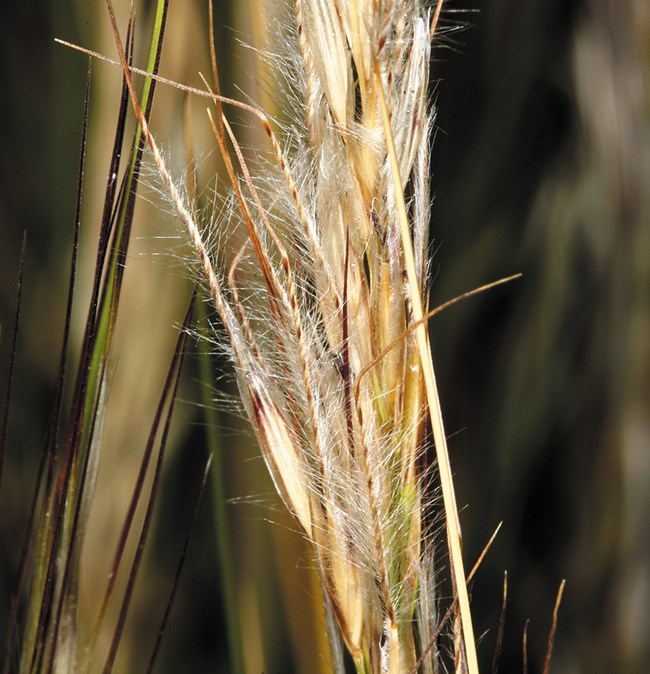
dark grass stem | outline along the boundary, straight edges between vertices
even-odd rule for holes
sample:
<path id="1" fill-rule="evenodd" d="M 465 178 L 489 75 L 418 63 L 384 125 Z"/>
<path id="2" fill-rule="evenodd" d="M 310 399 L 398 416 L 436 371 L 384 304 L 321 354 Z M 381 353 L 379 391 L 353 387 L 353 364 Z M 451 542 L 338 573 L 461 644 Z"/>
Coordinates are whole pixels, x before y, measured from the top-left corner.
<path id="1" fill-rule="evenodd" d="M 499 668 L 499 664 L 503 641 L 505 624 L 507 601 L 508 579 L 507 571 L 504 572 L 502 608 L 500 614 L 499 624 L 492 665 L 492 674 L 498 674 Z"/>
<path id="2" fill-rule="evenodd" d="M 79 236 L 81 224 L 81 214 L 87 143 L 88 121 L 92 73 L 91 60 L 88 64 L 84 101 L 82 135 L 78 175 L 74 234 L 67 303 L 59 370 L 58 382 L 53 419 L 53 426 L 51 437 L 52 455 L 56 455 L 61 415 L 65 378 L 67 367 L 68 346 L 76 277 L 79 242 Z M 58 605 L 53 632 L 53 644 L 57 643 L 60 623 L 67 594 L 67 589 L 74 553 L 74 548 L 79 546 L 76 536 L 76 532 L 82 507 L 82 500 L 90 455 L 89 451 L 84 458 L 84 465 L 77 503 L 74 514 L 74 519 Z M 52 646 L 47 671 L 52 672 L 56 648 Z"/>
<path id="3" fill-rule="evenodd" d="M 145 454 L 147 465 L 150 452 L 160 429 L 160 425 L 165 407 L 167 408 L 159 444 L 151 487 L 135 555 L 131 566 L 121 607 L 103 672 L 107 674 L 112 672 L 131 602 L 147 539 L 159 486 L 171 420 L 177 396 L 188 333 L 196 297 L 194 292 L 182 325 L 160 398 L 148 439 Z M 145 475 L 141 472 L 136 490 L 141 489 Z"/>
<path id="4" fill-rule="evenodd" d="M 191 520 L 185 537 L 168 598 L 158 632 L 153 650 L 146 670 L 146 674 L 152 674 L 173 605 L 176 593 L 189 546 L 196 523 L 198 519 L 200 508 L 207 483 L 214 455 L 211 454 L 208 458 L 196 498 Z M 231 668 L 231 672 L 235 674 L 235 670 Z"/>
<path id="5" fill-rule="evenodd" d="M 24 232 L 22 242 L 19 263 L 18 278 L 16 296 L 16 308 L 13 326 L 9 369 L 8 373 L 7 388 L 3 418 L 0 434 L 0 494 L 1 492 L 4 461 L 8 440 L 8 434 L 11 404 L 13 390 L 15 363 L 22 302 L 23 281 L 26 252 L 26 232 Z"/>
<path id="6" fill-rule="evenodd" d="M 21 311 L 24 268 L 26 253 L 26 231 L 23 235 L 19 264 L 19 268 L 16 298 L 16 304 L 8 380 L 2 428 L 2 434 L 0 438 L 0 493 L 2 482 L 2 471 L 8 440 L 9 421 L 13 391 L 14 370 Z M 23 545 L 19 564 L 17 589 L 12 598 L 6 641 L 3 673 L 8 674 L 13 650 L 13 643 L 17 624 L 18 598 L 21 593 L 24 581 L 29 543 L 37 503 L 33 502 L 30 514 L 28 529 L 28 534 Z M 38 489 L 43 471 L 44 461 L 41 462 L 36 483 L 37 487 L 35 497 L 36 501 L 38 497 Z"/>

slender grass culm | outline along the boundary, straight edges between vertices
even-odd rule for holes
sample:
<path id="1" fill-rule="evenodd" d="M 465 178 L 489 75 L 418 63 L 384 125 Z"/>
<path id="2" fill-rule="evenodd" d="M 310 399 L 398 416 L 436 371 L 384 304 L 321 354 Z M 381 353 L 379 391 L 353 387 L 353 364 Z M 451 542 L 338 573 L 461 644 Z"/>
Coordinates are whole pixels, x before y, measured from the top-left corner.
<path id="1" fill-rule="evenodd" d="M 287 53 L 278 59 L 283 81 L 289 82 L 292 123 L 277 133 L 263 112 L 220 96 L 213 42 L 215 112 L 209 117 L 232 184 L 231 207 L 219 218 L 220 242 L 228 242 L 228 232 L 243 225 L 248 237 L 231 253 L 209 246 L 190 201 L 169 171 L 139 107 L 111 9 L 114 30 L 134 106 L 162 179 L 188 233 L 212 300 L 220 316 L 245 407 L 278 492 L 312 546 L 328 605 L 334 671 L 345 671 L 338 642 L 341 637 L 359 674 L 441 672 L 451 652 L 455 672 L 478 672 L 461 551 L 459 525 L 425 321 L 428 282 L 429 150 L 433 112 L 428 99 L 430 51 L 442 2 L 430 12 L 417 0 L 296 0 L 293 26 L 286 31 Z M 225 103 L 249 111 L 269 134 L 271 159 L 262 175 L 252 175 L 224 111 Z M 450 644 L 438 647 L 442 611 L 435 591 L 443 572 L 437 542 L 444 524 L 453 597 Z M 226 268 L 221 262 L 228 257 L 234 261 Z"/>

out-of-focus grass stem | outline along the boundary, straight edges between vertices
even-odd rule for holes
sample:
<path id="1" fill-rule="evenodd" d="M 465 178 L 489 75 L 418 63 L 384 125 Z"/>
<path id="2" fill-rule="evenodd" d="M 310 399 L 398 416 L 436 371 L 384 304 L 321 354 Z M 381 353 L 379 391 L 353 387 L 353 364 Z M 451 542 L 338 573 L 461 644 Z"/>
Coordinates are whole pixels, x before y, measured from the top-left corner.
<path id="1" fill-rule="evenodd" d="M 207 340 L 199 339 L 199 361 L 202 397 L 202 407 L 206 430 L 205 436 L 209 452 L 212 457 L 212 494 L 216 541 L 229 651 L 229 663 L 231 674 L 244 674 L 243 648 L 237 599 L 233 557 L 232 540 L 226 508 L 226 498 L 220 442 L 215 430 L 218 426 L 218 414 L 210 395 L 214 378 L 214 370 Z M 199 302 L 198 309 L 199 323 L 204 323 L 208 320 L 204 303 Z"/>

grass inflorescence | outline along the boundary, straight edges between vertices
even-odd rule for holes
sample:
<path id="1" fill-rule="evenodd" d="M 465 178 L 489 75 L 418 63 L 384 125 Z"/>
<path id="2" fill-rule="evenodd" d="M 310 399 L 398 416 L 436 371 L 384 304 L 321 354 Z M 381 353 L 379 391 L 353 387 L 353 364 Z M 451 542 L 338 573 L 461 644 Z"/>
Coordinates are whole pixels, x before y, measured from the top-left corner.
<path id="1" fill-rule="evenodd" d="M 225 271 L 215 263 L 226 255 L 211 249 L 183 189 L 175 182 L 139 108 L 113 14 L 114 29 L 133 102 L 162 179 L 188 233 L 210 295 L 222 321 L 242 398 L 276 488 L 313 549 L 332 618 L 359 672 L 435 671 L 439 654 L 433 643 L 438 620 L 435 532 L 439 532 L 439 513 L 445 524 L 456 604 L 454 656 L 460 670 L 477 671 L 456 509 L 439 403 L 424 320 L 428 284 L 429 152 L 432 112 L 428 97 L 430 48 L 440 7 L 433 18 L 416 2 L 298 1 L 286 38 L 293 47 L 282 62 L 295 86 L 289 97 L 291 123 L 279 135 L 263 110 L 221 97 L 213 49 L 215 111 L 209 116 L 232 185 L 232 206 L 223 220 L 222 229 L 243 228 L 248 234 Z M 252 174 L 223 108 L 228 103 L 253 114 L 270 139 L 270 158 L 263 174 Z M 434 500 L 437 464 L 444 504 L 441 509 Z"/>

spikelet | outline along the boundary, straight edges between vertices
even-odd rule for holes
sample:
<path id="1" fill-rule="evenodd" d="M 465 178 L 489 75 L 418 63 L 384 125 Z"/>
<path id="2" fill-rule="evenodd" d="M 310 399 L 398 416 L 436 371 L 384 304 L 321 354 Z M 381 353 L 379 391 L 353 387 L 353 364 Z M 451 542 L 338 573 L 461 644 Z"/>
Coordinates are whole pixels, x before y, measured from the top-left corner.
<path id="1" fill-rule="evenodd" d="M 413 334 L 404 335 L 413 322 L 395 195 L 374 71 L 378 67 L 393 121 L 402 188 L 413 195 L 409 203 L 420 294 L 425 286 L 428 210 L 427 172 L 430 117 L 427 108 L 429 24 L 414 4 L 301 0 L 295 6 L 305 100 L 303 128 L 293 130 L 299 161 L 283 160 L 280 193 L 269 187 L 264 199 L 251 183 L 246 185 L 252 227 L 261 247 L 262 288 L 268 296 L 268 315 L 254 327 L 249 314 L 248 353 L 238 359 L 241 388 L 276 486 L 315 548 L 322 576 L 338 625 L 359 672 L 407 672 L 417 663 L 414 624 L 423 551 L 421 462 L 424 442 L 424 393 L 420 359 Z M 274 223 L 264 210 L 272 202 Z"/>
<path id="2" fill-rule="evenodd" d="M 143 118 L 139 115 L 162 178 L 196 249 L 210 293 L 223 323 L 235 365 L 241 395 L 277 490 L 312 545 L 334 618 L 359 673 L 438 672 L 438 654 L 429 642 L 437 623 L 431 536 L 431 459 L 427 459 L 427 406 L 422 349 L 414 329 L 427 283 L 429 133 L 433 117 L 427 101 L 431 19 L 416 0 L 296 0 L 294 32 L 286 39 L 295 46 L 290 74 L 302 98 L 281 144 L 263 113 L 255 111 L 271 141 L 273 162 L 264 177 L 252 177 L 224 114 L 219 95 L 213 129 L 231 178 L 238 211 L 230 211 L 227 228 L 243 224 L 249 236 L 227 272 L 217 270 L 190 208 L 171 177 Z M 412 261 L 407 271 L 403 214 L 407 214 Z M 457 652 L 457 670 L 465 669 L 462 647 Z"/>

